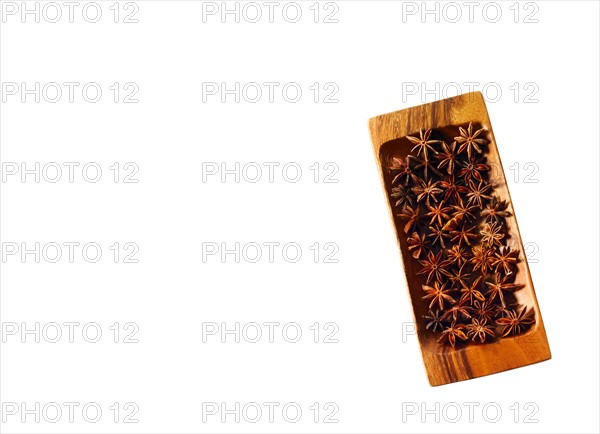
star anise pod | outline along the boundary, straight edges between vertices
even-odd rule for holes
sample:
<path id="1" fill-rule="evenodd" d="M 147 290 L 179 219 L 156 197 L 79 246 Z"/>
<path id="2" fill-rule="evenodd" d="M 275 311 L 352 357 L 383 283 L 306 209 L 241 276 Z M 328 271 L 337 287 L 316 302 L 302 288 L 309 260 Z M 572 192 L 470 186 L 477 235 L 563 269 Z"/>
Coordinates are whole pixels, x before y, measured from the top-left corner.
<path id="1" fill-rule="evenodd" d="M 401 158 L 396 156 L 392 156 L 389 161 L 389 166 L 386 168 L 392 172 L 393 172 L 401 169 L 404 163 L 404 162 Z"/>
<path id="2" fill-rule="evenodd" d="M 467 285 L 466 281 L 470 278 L 470 274 L 466 273 L 465 267 L 464 265 L 452 271 L 451 270 L 451 275 L 449 279 L 452 283 L 452 288 L 459 288 L 463 287 Z"/>
<path id="3" fill-rule="evenodd" d="M 444 239 L 450 237 L 449 233 L 443 230 L 443 227 L 440 225 L 435 225 L 433 226 L 429 226 L 430 231 L 431 231 L 428 237 L 432 238 L 432 245 L 439 244 L 443 248 L 445 248 L 445 244 Z"/>
<path id="4" fill-rule="evenodd" d="M 463 324 L 458 324 L 452 323 L 450 326 L 443 330 L 439 339 L 438 343 L 446 342 L 450 343 L 455 348 L 456 340 L 459 339 L 465 341 L 467 337 L 464 331 L 466 326 Z"/>
<path id="5" fill-rule="evenodd" d="M 446 251 L 448 259 L 452 264 L 456 264 L 460 268 L 470 257 L 469 252 L 467 251 L 459 245 L 453 245 L 452 248 Z"/>
<path id="6" fill-rule="evenodd" d="M 494 196 L 489 204 L 481 212 L 481 216 L 484 217 L 487 222 L 494 223 L 501 223 L 503 220 L 512 215 L 509 211 L 506 210 L 508 203 L 505 201 L 499 201 L 497 197 Z"/>
<path id="7" fill-rule="evenodd" d="M 413 200 L 408 189 L 402 186 L 397 186 L 392 188 L 390 196 L 396 199 L 395 205 L 396 207 L 401 206 L 406 204 L 411 205 L 413 204 Z"/>
<path id="8" fill-rule="evenodd" d="M 515 310 L 511 310 L 507 311 L 507 316 L 502 318 L 498 318 L 495 323 L 502 327 L 502 331 L 501 332 L 503 337 L 507 336 L 510 334 L 519 334 L 525 327 L 534 323 L 536 321 L 530 317 L 530 313 L 527 313 L 527 308 L 524 306 L 518 314 Z"/>
<path id="9" fill-rule="evenodd" d="M 414 231 L 407 239 L 408 249 L 412 254 L 413 258 L 419 259 L 421 255 L 427 247 L 429 243 L 427 239 L 425 234 L 420 234 Z"/>
<path id="10" fill-rule="evenodd" d="M 492 268 L 492 262 L 494 261 L 493 250 L 481 245 L 478 245 L 472 248 L 472 257 L 470 261 L 473 265 L 473 271 L 480 269 L 482 274 L 486 274 L 488 270 Z"/>
<path id="11" fill-rule="evenodd" d="M 485 158 L 476 159 L 470 159 L 464 162 L 459 162 L 459 164 L 464 167 L 458 171 L 457 174 L 458 176 L 463 178 L 465 183 L 469 183 L 472 178 L 478 181 L 482 181 L 483 179 L 482 173 L 490 170 L 491 169 L 489 165 L 485 164 Z"/>
<path id="12" fill-rule="evenodd" d="M 435 156 L 440 160 L 438 165 L 438 169 L 446 168 L 449 175 L 454 172 L 455 166 L 457 159 L 457 155 L 456 148 L 457 142 L 455 141 L 450 145 L 442 141 L 441 144 L 442 152 Z"/>
<path id="13" fill-rule="evenodd" d="M 492 188 L 492 184 L 486 184 L 482 181 L 479 182 L 479 184 L 476 184 L 472 181 L 470 181 L 469 186 L 469 191 L 467 194 L 468 199 L 467 204 L 477 204 L 479 208 L 483 208 L 483 199 L 491 200 L 493 198 L 487 192 Z"/>
<path id="14" fill-rule="evenodd" d="M 448 201 L 448 200 L 452 199 L 458 203 L 461 199 L 460 194 L 468 193 L 469 189 L 464 186 L 459 185 L 455 184 L 454 175 L 450 175 L 447 179 L 439 182 L 440 187 L 444 188 L 444 200 Z"/>
<path id="15" fill-rule="evenodd" d="M 420 129 L 420 137 L 418 138 L 410 136 L 405 136 L 409 141 L 415 145 L 411 150 L 411 152 L 417 151 L 418 157 L 422 152 L 426 159 L 428 155 L 428 149 L 432 151 L 435 155 L 437 152 L 432 145 L 434 144 L 438 144 L 441 142 L 438 140 L 430 140 L 430 136 L 432 131 L 433 130 L 429 129 L 424 132 L 423 129 Z"/>
<path id="16" fill-rule="evenodd" d="M 500 305 L 496 305 L 496 312 L 495 316 L 498 317 L 504 318 L 508 317 L 511 310 L 509 307 Z"/>
<path id="17" fill-rule="evenodd" d="M 442 176 L 440 172 L 436 169 L 434 165 L 432 165 L 431 160 L 426 155 L 422 158 L 416 157 L 418 156 L 409 155 L 409 158 L 415 161 L 418 164 L 415 164 L 414 169 L 417 170 L 423 169 L 424 175 L 424 179 L 427 180 L 429 171 L 431 171 L 437 175 Z"/>
<path id="18" fill-rule="evenodd" d="M 519 250 L 511 250 L 511 248 L 507 246 L 501 246 L 499 250 L 500 251 L 495 254 L 495 258 L 492 263 L 492 266 L 494 266 L 496 271 L 502 266 L 506 274 L 509 274 L 511 271 L 511 267 L 515 265 L 518 261 Z"/>
<path id="19" fill-rule="evenodd" d="M 491 303 L 497 296 L 500 301 L 502 307 L 506 307 L 504 296 L 504 292 L 512 292 L 519 289 L 523 287 L 523 285 L 512 283 L 508 283 L 508 279 L 512 277 L 512 273 L 505 276 L 501 277 L 500 273 L 494 273 L 494 282 L 484 282 L 489 288 L 486 294 L 488 297 L 488 299 Z"/>
<path id="20" fill-rule="evenodd" d="M 408 185 L 410 181 L 416 181 L 418 178 L 410 166 L 410 160 L 409 156 L 406 156 L 404 161 L 397 157 L 392 157 L 392 166 L 387 168 L 395 175 L 392 181 L 394 185 L 399 182 L 400 182 L 406 186 Z"/>
<path id="21" fill-rule="evenodd" d="M 430 212 L 425 215 L 431 218 L 430 225 L 432 225 L 436 220 L 440 226 L 444 224 L 443 222 L 451 218 L 449 214 L 452 208 L 446 206 L 442 200 L 440 203 L 432 206 L 427 206 Z"/>
<path id="22" fill-rule="evenodd" d="M 478 237 L 474 232 L 475 228 L 466 224 L 464 224 L 459 230 L 455 230 L 451 231 L 452 238 L 451 241 L 456 242 L 460 246 L 462 242 L 469 246 L 471 245 L 470 240 Z"/>
<path id="23" fill-rule="evenodd" d="M 475 215 L 473 214 L 473 210 L 477 210 L 475 206 L 470 206 L 468 203 L 465 205 L 461 198 L 458 204 L 453 206 L 454 211 L 453 218 L 457 223 L 463 221 L 463 220 L 468 221 L 475 219 Z"/>
<path id="24" fill-rule="evenodd" d="M 445 288 L 446 284 L 440 285 L 437 281 L 433 283 L 433 287 L 426 285 L 422 285 L 422 289 L 427 293 L 421 298 L 424 300 L 430 300 L 429 308 L 431 309 L 437 302 L 440 310 L 444 310 L 444 302 L 454 303 L 455 302 L 454 298 L 450 295 L 451 290 Z"/>
<path id="25" fill-rule="evenodd" d="M 474 308 L 473 309 L 473 316 L 480 320 L 491 322 L 492 318 L 496 313 L 494 307 L 489 300 L 479 301 L 481 300 L 475 300 L 473 304 Z"/>
<path id="26" fill-rule="evenodd" d="M 464 299 L 461 299 L 453 305 L 448 309 L 441 318 L 446 320 L 452 318 L 454 322 L 460 318 L 465 319 L 470 319 L 471 317 L 470 311 L 473 309 L 468 305 L 468 301 Z"/>
<path id="27" fill-rule="evenodd" d="M 416 274 L 427 274 L 427 278 L 426 282 L 429 283 L 432 278 L 437 282 L 442 282 L 442 276 L 450 277 L 450 273 L 446 269 L 451 262 L 447 260 L 442 260 L 442 251 L 440 250 L 437 255 L 434 255 L 432 251 L 428 251 L 427 258 L 423 260 L 419 260 L 419 262 L 423 268 Z"/>
<path id="28" fill-rule="evenodd" d="M 422 318 L 426 320 L 427 324 L 426 325 L 426 329 L 431 329 L 431 331 L 436 332 L 438 328 L 443 330 L 442 316 L 439 309 L 431 310 L 430 308 L 428 315 L 424 315 Z"/>
<path id="29" fill-rule="evenodd" d="M 484 130 L 483 128 L 473 132 L 473 126 L 471 121 L 466 131 L 463 127 L 459 127 L 459 131 L 460 135 L 454 138 L 460 145 L 457 153 L 460 154 L 466 149 L 468 157 L 471 158 L 472 152 L 482 153 L 482 146 L 488 143 L 487 139 L 478 138 Z"/>
<path id="30" fill-rule="evenodd" d="M 502 246 L 502 240 L 505 236 L 502 227 L 496 223 L 485 223 L 480 233 L 482 237 L 481 242 L 486 246 L 490 247 L 494 245 Z"/>
<path id="31" fill-rule="evenodd" d="M 411 205 L 406 205 L 398 216 L 405 221 L 404 232 L 407 233 L 413 228 L 417 228 L 420 218 L 421 218 L 420 209 L 418 205 L 414 207 L 410 206 Z"/>
<path id="32" fill-rule="evenodd" d="M 426 184 L 423 180 L 419 180 L 419 184 L 411 189 L 417 196 L 417 202 L 425 202 L 428 207 L 430 204 L 430 198 L 437 202 L 436 196 L 440 194 L 443 191 L 437 187 L 438 182 L 432 182 L 431 178 Z"/>
<path id="33" fill-rule="evenodd" d="M 473 342 L 474 341 L 479 338 L 480 343 L 484 343 L 487 337 L 494 338 L 495 336 L 494 332 L 491 326 L 487 325 L 486 320 L 480 320 L 473 317 L 471 324 L 466 325 L 467 332 L 467 336 L 471 338 Z"/>
<path id="34" fill-rule="evenodd" d="M 468 300 L 472 305 L 474 298 L 480 301 L 484 301 L 486 299 L 483 295 L 479 290 L 481 285 L 482 277 L 480 276 L 470 285 L 465 285 L 460 289 L 461 296 L 461 300 Z"/>

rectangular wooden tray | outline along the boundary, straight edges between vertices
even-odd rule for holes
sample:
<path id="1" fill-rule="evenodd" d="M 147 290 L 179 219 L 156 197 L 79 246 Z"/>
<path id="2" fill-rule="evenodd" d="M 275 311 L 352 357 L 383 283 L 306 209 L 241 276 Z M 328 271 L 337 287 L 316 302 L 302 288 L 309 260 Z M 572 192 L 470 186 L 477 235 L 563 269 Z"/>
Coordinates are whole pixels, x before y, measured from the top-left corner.
<path id="1" fill-rule="evenodd" d="M 551 359 L 549 346 L 516 219 L 492 128 L 483 97 L 479 91 L 378 116 L 368 120 L 373 148 L 384 189 L 388 200 L 390 215 L 396 231 L 414 316 L 417 333 L 429 382 L 433 386 L 479 377 Z M 423 290 L 417 276 L 417 267 L 408 250 L 402 222 L 398 216 L 390 195 L 392 177 L 387 169 L 391 156 L 406 156 L 413 145 L 404 138 L 408 135 L 419 136 L 419 128 L 442 130 L 455 126 L 467 126 L 470 122 L 484 128 L 489 142 L 485 156 L 492 169 L 490 179 L 494 186 L 494 192 L 509 202 L 508 209 L 513 215 L 507 219 L 510 237 L 520 249 L 515 283 L 521 284 L 525 287 L 515 293 L 518 302 L 533 310 L 534 324 L 527 332 L 515 336 L 502 338 L 495 342 L 465 346 L 461 348 L 438 344 L 434 335 L 426 329 L 421 317 L 427 314 L 427 304 L 422 300 Z"/>

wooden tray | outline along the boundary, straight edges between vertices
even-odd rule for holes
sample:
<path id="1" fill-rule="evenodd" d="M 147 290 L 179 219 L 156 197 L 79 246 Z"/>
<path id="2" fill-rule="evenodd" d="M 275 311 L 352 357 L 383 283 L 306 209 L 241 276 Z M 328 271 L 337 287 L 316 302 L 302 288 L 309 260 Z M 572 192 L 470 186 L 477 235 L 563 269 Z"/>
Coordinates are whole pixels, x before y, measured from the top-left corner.
<path id="1" fill-rule="evenodd" d="M 389 210 L 396 232 L 411 300 L 417 333 L 428 378 L 431 385 L 435 386 L 488 375 L 550 359 L 551 355 L 540 310 L 538 305 L 513 207 L 493 132 L 483 97 L 479 91 L 375 117 L 368 121 L 373 147 L 384 189 L 389 200 Z M 521 284 L 525 287 L 514 294 L 517 300 L 532 310 L 535 323 L 527 332 L 515 336 L 502 338 L 494 342 L 470 345 L 461 348 L 438 344 L 436 338 L 431 331 L 426 329 L 421 317 L 427 314 L 428 307 L 422 299 L 421 277 L 416 275 L 418 266 L 409 253 L 402 223 L 390 196 L 392 176 L 387 169 L 391 156 L 406 156 L 413 145 L 404 138 L 408 135 L 419 136 L 419 128 L 443 131 L 456 126 L 466 127 L 470 122 L 486 129 L 486 138 L 490 140 L 485 153 L 488 163 L 492 168 L 490 179 L 494 186 L 494 193 L 509 202 L 508 209 L 513 215 L 505 220 L 509 227 L 510 238 L 520 250 L 515 283 Z"/>

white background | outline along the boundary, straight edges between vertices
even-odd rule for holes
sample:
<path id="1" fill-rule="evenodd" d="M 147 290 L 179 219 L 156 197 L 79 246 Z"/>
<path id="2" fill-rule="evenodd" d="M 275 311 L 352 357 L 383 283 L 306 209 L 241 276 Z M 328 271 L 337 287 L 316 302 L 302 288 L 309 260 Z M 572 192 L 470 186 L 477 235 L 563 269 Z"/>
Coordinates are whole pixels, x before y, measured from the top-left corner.
<path id="1" fill-rule="evenodd" d="M 263 19 L 249 24 L 256 11 L 239 3 L 240 17 L 202 14 L 222 3 L 138 1 L 133 5 L 99 2 L 103 17 L 90 24 L 78 5 L 70 24 L 67 6 L 58 3 L 64 17 L 52 24 L 56 11 L 39 2 L 40 22 L 2 1 L 1 46 L 1 143 L 3 178 L 1 189 L 1 231 L 3 248 L 47 246 L 46 255 L 5 255 L 1 268 L 1 391 L 3 433 L 397 432 L 598 432 L 598 147 L 599 7 L 597 2 L 478 3 L 470 20 L 467 4 L 339 1 L 328 5 L 299 2 L 303 17 L 293 24 L 294 6 L 277 5 L 271 24 L 266 4 L 259 3 Z M 471 90 L 484 90 L 524 242 L 530 244 L 531 269 L 553 356 L 550 361 L 491 376 L 435 388 L 428 386 L 416 337 L 408 332 L 412 315 L 395 238 L 373 156 L 367 126 L 367 118 Z M 272 344 L 265 333 L 258 343 L 202 335 L 202 323 L 278 323 Z M 203 83 L 261 83 L 264 94 L 257 103 L 203 94 Z M 251 424 L 252 410 L 236 424 L 235 415 L 203 415 L 203 405 L 213 402 L 231 409 L 251 403 L 262 405 L 263 417 Z M 229 168 L 254 162 L 263 167 L 263 177 L 253 184 L 244 177 L 209 175 L 205 169 L 223 163 Z M 22 86 L 33 90 L 37 81 L 41 90 L 49 83 L 78 82 L 72 104 L 64 85 L 62 99 L 51 104 L 54 94 L 22 94 Z M 250 246 L 237 264 L 234 255 L 202 257 L 203 243 Z M 21 162 L 30 168 L 63 165 L 63 177 L 53 184 L 54 172 L 21 176 Z M 96 264 L 84 260 L 81 245 L 98 242 L 103 256 Z M 92 104 L 81 97 L 85 83 L 97 83 L 103 91 L 100 101 Z M 99 182 L 86 182 L 80 170 L 87 163 L 97 163 L 103 171 Z M 282 325 L 296 322 L 303 333 L 298 343 L 289 343 L 282 335 Z M 287 103 L 280 91 L 287 82 L 302 88 L 302 99 Z M 280 250 L 285 243 L 299 243 L 303 256 L 294 264 Z M 287 181 L 280 170 L 287 162 L 302 167 L 299 182 Z M 302 408 L 302 416 L 297 423 L 286 422 L 281 409 L 288 404 Z M 95 332 L 82 336 L 82 325 L 96 323 L 103 333 L 98 343 L 89 343 Z M 138 183 L 123 183 L 127 163 L 136 163 Z M 125 243 L 137 244 L 136 263 L 124 263 Z M 63 245 L 62 258 L 54 264 L 48 260 L 53 243 Z M 255 252 L 249 243 L 263 244 L 263 257 L 255 264 L 247 261 Z M 71 264 L 64 242 L 80 242 Z M 264 242 L 280 243 L 271 263 Z M 62 339 L 51 344 L 56 331 L 46 324 L 61 323 Z M 264 82 L 279 82 L 271 103 Z M 71 344 L 65 322 L 79 322 Z M 66 162 L 80 163 L 69 183 Z M 278 403 L 271 423 L 264 402 Z M 279 163 L 269 183 L 266 162 Z M 137 103 L 122 102 L 135 86 Z M 137 4 L 136 23 L 123 22 Z M 337 245 L 336 264 L 324 261 Z M 65 402 L 76 402 L 72 423 Z M 113 181 L 115 161 L 121 167 L 118 182 Z M 110 246 L 120 242 L 118 263 Z M 336 410 L 335 423 L 324 423 L 325 417 Z M 103 411 L 99 421 L 92 424 L 96 407 Z M 135 410 L 134 424 L 122 420 Z M 115 103 L 112 85 L 122 88 Z M 138 343 L 124 343 L 131 331 Z M 53 424 L 57 405 L 64 413 Z M 122 330 L 115 344 L 114 323 Z M 420 16 L 424 7 L 439 12 Z M 314 322 L 322 331 L 315 342 Z M 314 82 L 321 89 L 315 103 Z M 35 330 L 22 336 L 23 327 Z M 115 402 L 120 410 L 115 424 Z"/>

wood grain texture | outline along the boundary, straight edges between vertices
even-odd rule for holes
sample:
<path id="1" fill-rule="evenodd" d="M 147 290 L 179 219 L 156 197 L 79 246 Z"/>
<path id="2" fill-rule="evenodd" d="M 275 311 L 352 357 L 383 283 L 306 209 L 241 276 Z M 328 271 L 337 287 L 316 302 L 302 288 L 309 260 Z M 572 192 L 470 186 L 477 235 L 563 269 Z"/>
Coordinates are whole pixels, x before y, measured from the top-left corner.
<path id="1" fill-rule="evenodd" d="M 375 117 L 368 121 L 375 156 L 386 195 L 390 199 L 391 179 L 386 168 L 392 156 L 406 156 L 412 146 L 404 137 L 408 135 L 417 135 L 420 128 L 447 131 L 458 126 L 466 127 L 470 122 L 486 129 L 489 141 L 486 154 L 488 163 L 492 168 L 490 179 L 494 186 L 494 193 L 504 200 L 509 201 L 508 209 L 513 215 L 506 220 L 510 237 L 520 252 L 515 283 L 521 284 L 525 287 L 515 293 L 518 302 L 533 310 L 536 323 L 526 332 L 516 336 L 502 338 L 495 342 L 454 349 L 437 343 L 435 335 L 426 329 L 420 318 L 427 312 L 427 306 L 422 300 L 422 287 L 416 275 L 418 271 L 407 248 L 406 238 L 402 230 L 402 223 L 394 211 L 392 202 L 388 201 L 390 214 L 397 234 L 397 239 L 401 253 L 419 341 L 427 374 L 431 385 L 435 386 L 487 375 L 551 359 L 551 354 L 542 318 L 526 258 L 525 252 L 489 117 L 483 97 L 479 91 Z"/>

